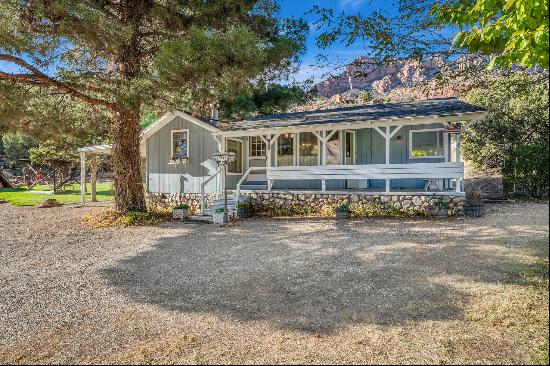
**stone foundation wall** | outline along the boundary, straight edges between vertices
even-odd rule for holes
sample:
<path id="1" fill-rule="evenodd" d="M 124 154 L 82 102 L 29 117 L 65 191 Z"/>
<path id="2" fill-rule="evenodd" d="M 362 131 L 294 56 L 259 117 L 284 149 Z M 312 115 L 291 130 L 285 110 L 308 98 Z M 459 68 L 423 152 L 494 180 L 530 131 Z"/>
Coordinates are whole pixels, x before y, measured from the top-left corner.
<path id="1" fill-rule="evenodd" d="M 464 196 L 435 195 L 433 196 L 421 195 L 362 195 L 352 194 L 348 195 L 336 194 L 304 194 L 282 193 L 252 193 L 248 195 L 254 207 L 260 208 L 263 206 L 291 206 L 296 205 L 300 206 L 311 207 L 313 212 L 323 212 L 328 206 L 333 208 L 343 204 L 355 205 L 359 206 L 368 205 L 382 206 L 386 208 L 394 208 L 401 211 L 408 211 L 427 212 L 431 210 L 437 210 L 435 203 L 439 201 L 447 202 L 449 205 L 449 213 L 457 213 L 463 211 L 464 201 Z"/>
<path id="2" fill-rule="evenodd" d="M 373 206 L 396 209 L 405 212 L 428 212 L 437 209 L 435 203 L 439 201 L 448 202 L 450 214 L 461 212 L 465 201 L 463 196 L 436 195 L 388 195 L 326 194 L 315 193 L 301 194 L 278 192 L 271 193 L 245 193 L 241 194 L 248 196 L 254 208 L 260 211 L 268 207 L 301 207 L 310 213 L 323 213 L 344 203 L 357 206 Z M 173 193 L 169 194 L 149 193 L 147 197 L 148 206 L 159 207 L 171 207 L 181 204 L 188 204 L 193 212 L 200 211 L 200 194 L 194 193 Z M 206 194 L 206 205 L 210 205 L 215 199 L 214 194 Z"/>
<path id="3" fill-rule="evenodd" d="M 163 208 L 172 207 L 176 206 L 180 204 L 185 204 L 189 205 L 191 213 L 196 213 L 200 212 L 200 205 L 201 197 L 200 193 L 169 193 L 165 194 L 161 193 L 148 193 L 146 197 L 147 207 L 159 207 Z M 207 206 L 211 204 L 215 199 L 215 194 L 205 194 L 205 205 Z"/>

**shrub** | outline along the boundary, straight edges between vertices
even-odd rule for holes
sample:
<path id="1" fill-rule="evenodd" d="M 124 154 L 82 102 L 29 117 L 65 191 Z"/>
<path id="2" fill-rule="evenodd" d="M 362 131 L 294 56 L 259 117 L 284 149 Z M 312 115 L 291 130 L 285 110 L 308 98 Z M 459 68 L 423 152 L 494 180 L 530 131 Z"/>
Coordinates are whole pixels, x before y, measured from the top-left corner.
<path id="1" fill-rule="evenodd" d="M 483 204 L 483 203 L 480 190 L 476 190 L 472 191 L 467 191 L 465 197 L 465 203 L 464 201 L 465 206 L 479 206 Z"/>
<path id="2" fill-rule="evenodd" d="M 176 206 L 175 205 L 174 209 L 182 209 L 187 210 L 191 207 L 187 204 L 180 204 Z"/>
<path id="3" fill-rule="evenodd" d="M 170 220 L 171 216 L 171 212 L 167 210 L 157 209 L 144 212 L 138 211 L 131 212 L 127 214 L 121 214 L 111 209 L 99 211 L 94 210 L 83 216 L 82 223 L 88 226 L 97 228 L 104 227 L 119 227 L 140 226 L 155 225 L 161 223 L 161 222 Z"/>
<path id="4" fill-rule="evenodd" d="M 449 202 L 443 201 L 444 200 L 439 200 L 434 203 L 434 206 L 438 207 L 438 208 L 443 210 L 445 209 L 449 209 Z"/>
<path id="5" fill-rule="evenodd" d="M 353 216 L 362 218 L 377 217 L 413 217 L 426 216 L 423 212 L 416 210 L 401 210 L 393 206 L 387 206 L 380 204 L 366 203 L 368 204 L 354 204 L 350 205 L 350 210 Z"/>
<path id="6" fill-rule="evenodd" d="M 251 208 L 252 206 L 252 204 L 248 201 L 244 200 L 246 201 L 239 201 L 237 204 L 237 208 L 245 209 L 246 208 Z"/>
<path id="7" fill-rule="evenodd" d="M 373 98 L 372 97 L 368 91 L 362 91 L 359 93 L 358 100 L 364 103 L 368 103 L 368 102 L 372 101 Z"/>
<path id="8" fill-rule="evenodd" d="M 505 163 L 503 169 L 503 178 L 505 186 L 509 192 L 513 192 L 513 194 L 524 194 L 539 199 L 547 195 L 549 190 L 549 148 L 547 144 L 539 143 L 531 143 L 518 146 L 514 149 Z"/>
<path id="9" fill-rule="evenodd" d="M 348 204 L 347 203 L 343 203 L 337 207 L 336 211 L 341 212 L 350 212 L 350 208 Z"/>
<path id="10" fill-rule="evenodd" d="M 224 212 L 224 208 L 217 208 L 216 210 L 215 208 L 215 213 L 222 213 Z"/>

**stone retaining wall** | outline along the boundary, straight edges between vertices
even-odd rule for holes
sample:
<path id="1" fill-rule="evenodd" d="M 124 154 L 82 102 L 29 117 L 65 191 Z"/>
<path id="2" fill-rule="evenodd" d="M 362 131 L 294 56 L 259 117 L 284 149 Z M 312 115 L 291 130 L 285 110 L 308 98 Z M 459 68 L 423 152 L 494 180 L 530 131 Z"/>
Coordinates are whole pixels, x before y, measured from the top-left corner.
<path id="1" fill-rule="evenodd" d="M 358 205 L 371 205 L 382 206 L 387 208 L 392 207 L 401 211 L 409 211 L 426 212 L 436 208 L 435 203 L 439 201 L 448 202 L 450 213 L 456 213 L 463 210 L 464 200 L 464 196 L 432 195 L 365 195 L 350 194 L 348 195 L 336 194 L 316 194 L 270 193 L 252 193 L 247 195 L 249 196 L 253 206 L 287 206 L 298 205 L 307 207 L 311 207 L 314 212 L 322 212 L 327 207 L 335 207 L 341 204 Z"/>
<path id="2" fill-rule="evenodd" d="M 200 212 L 200 207 L 201 195 L 198 193 L 148 193 L 146 197 L 147 205 L 149 207 L 161 207 L 163 208 L 176 206 L 180 204 L 185 204 L 189 205 L 191 213 L 196 213 Z M 211 204 L 215 199 L 215 194 L 205 194 L 205 205 L 207 206 Z"/>
<path id="3" fill-rule="evenodd" d="M 312 193 L 302 194 L 280 192 L 264 193 L 243 193 L 242 195 L 248 196 L 253 206 L 257 209 L 268 207 L 293 207 L 297 206 L 306 207 L 310 213 L 323 213 L 328 208 L 333 208 L 344 203 L 360 206 L 374 205 L 379 207 L 392 208 L 406 212 L 426 212 L 437 209 L 435 203 L 441 201 L 449 203 L 449 213 L 457 213 L 463 210 L 464 196 L 436 195 L 377 195 Z M 187 204 L 197 213 L 200 209 L 200 194 L 192 193 L 175 193 L 167 194 L 149 193 L 147 199 L 148 205 L 153 206 L 168 207 L 180 204 Z M 211 204 L 215 198 L 213 194 L 205 195 L 207 205 Z"/>

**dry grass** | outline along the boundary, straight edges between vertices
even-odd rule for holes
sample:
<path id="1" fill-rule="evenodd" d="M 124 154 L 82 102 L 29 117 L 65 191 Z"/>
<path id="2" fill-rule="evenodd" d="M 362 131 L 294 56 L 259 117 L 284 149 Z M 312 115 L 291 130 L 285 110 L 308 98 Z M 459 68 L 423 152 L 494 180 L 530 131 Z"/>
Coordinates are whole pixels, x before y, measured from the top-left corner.
<path id="1" fill-rule="evenodd" d="M 337 221 L 325 219 L 253 219 L 230 227 L 169 223 L 156 227 L 109 228 L 89 230 L 75 224 L 82 211 L 64 207 L 47 210 L 11 207 L 0 213 L 2 241 L 0 255 L 0 296 L 2 303 L 0 354 L 1 363 L 121 363 L 125 364 L 220 363 L 244 364 L 261 363 L 476 364 L 548 363 L 548 204 L 493 205 L 486 217 L 479 220 L 458 219 L 447 221 L 390 219 Z M 58 217 L 69 218 L 60 224 Z"/>

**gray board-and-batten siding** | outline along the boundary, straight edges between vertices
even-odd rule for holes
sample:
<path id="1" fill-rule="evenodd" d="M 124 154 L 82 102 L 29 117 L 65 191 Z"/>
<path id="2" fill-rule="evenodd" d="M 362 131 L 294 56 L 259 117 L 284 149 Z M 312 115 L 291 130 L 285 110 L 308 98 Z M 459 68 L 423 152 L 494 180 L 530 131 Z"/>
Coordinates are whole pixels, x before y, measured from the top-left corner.
<path id="1" fill-rule="evenodd" d="M 217 171 L 217 166 L 212 156 L 217 150 L 217 143 L 210 131 L 179 116 L 175 116 L 172 120 L 146 140 L 146 155 L 147 191 L 157 193 L 199 193 L 201 189 L 201 184 Z M 171 131 L 189 129 L 188 143 L 189 161 L 183 164 L 171 164 Z M 216 193 L 219 177 L 215 177 L 205 187 L 205 193 Z"/>
<path id="2" fill-rule="evenodd" d="M 199 193 L 202 183 L 217 171 L 217 167 L 211 156 L 217 151 L 217 143 L 210 131 L 177 115 L 166 125 L 148 138 L 146 143 L 147 169 L 147 191 L 158 193 Z M 356 129 L 356 164 L 385 164 L 385 139 L 373 128 Z M 410 159 L 408 147 L 410 129 L 420 129 L 443 128 L 441 124 L 436 123 L 427 125 L 405 126 L 393 137 L 391 142 L 390 163 L 396 164 L 428 162 L 433 163 L 441 162 L 445 159 Z M 189 161 L 184 164 L 170 164 L 171 152 L 171 130 L 189 129 Z M 316 190 L 321 188 L 321 182 L 316 180 L 275 181 L 273 189 L 296 189 L 305 190 L 312 189 Z M 405 180 L 401 179 L 392 181 L 392 189 L 415 189 L 423 187 L 424 181 L 416 179 Z M 327 181 L 327 189 L 331 190 L 350 188 L 352 184 L 343 180 Z M 243 143 L 243 172 L 248 171 L 248 144 L 246 138 L 239 138 Z M 234 189 L 242 176 L 238 174 L 227 175 L 227 185 L 229 189 Z M 220 177 L 216 177 L 205 186 L 205 193 L 215 193 Z M 381 180 L 369 180 L 369 188 L 384 188 L 385 182 Z M 273 161 L 275 160 L 275 151 L 273 151 Z"/>

